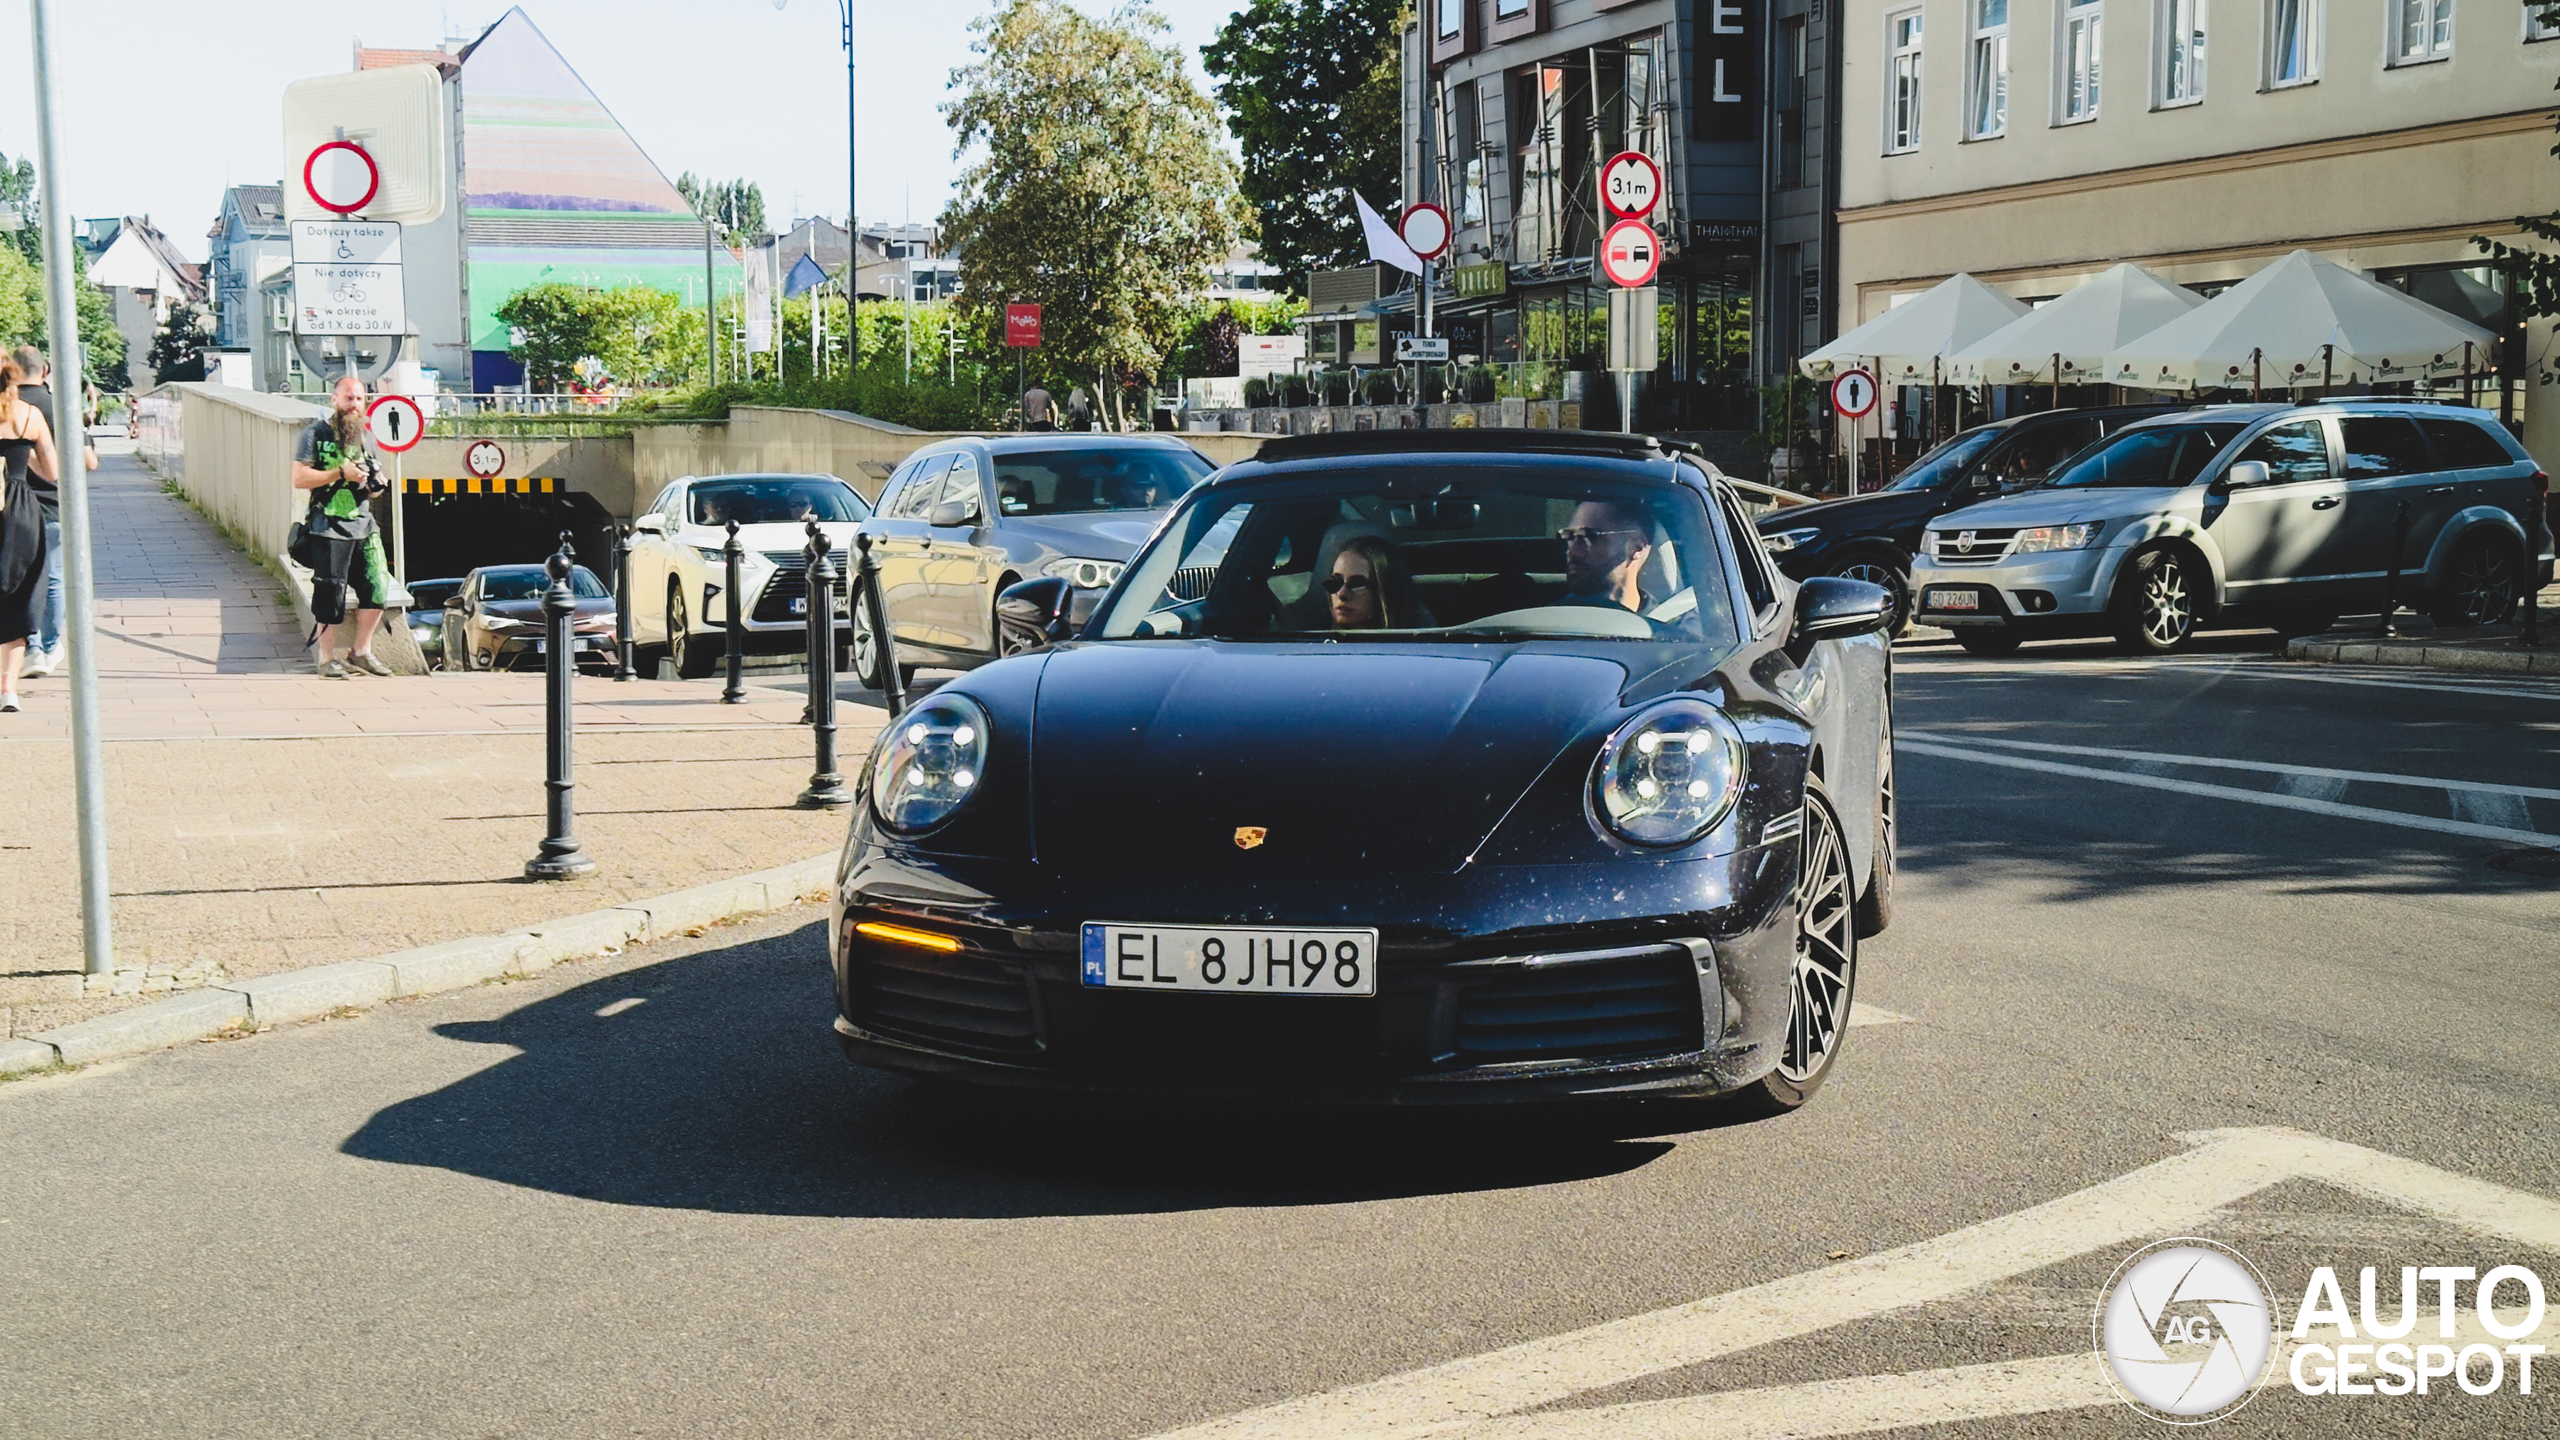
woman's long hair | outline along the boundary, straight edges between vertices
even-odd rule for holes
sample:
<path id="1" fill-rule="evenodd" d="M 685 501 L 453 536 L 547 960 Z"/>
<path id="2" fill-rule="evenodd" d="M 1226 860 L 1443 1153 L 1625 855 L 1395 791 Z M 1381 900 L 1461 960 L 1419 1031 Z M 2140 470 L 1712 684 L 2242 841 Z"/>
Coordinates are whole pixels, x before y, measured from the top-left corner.
<path id="1" fill-rule="evenodd" d="M 1373 592 L 1377 599 L 1380 628 L 1402 628 L 1408 607 L 1403 592 L 1404 577 L 1388 545 L 1374 536 L 1360 535 L 1346 540 L 1336 552 L 1336 563 L 1342 554 L 1356 554 L 1367 562 Z"/>

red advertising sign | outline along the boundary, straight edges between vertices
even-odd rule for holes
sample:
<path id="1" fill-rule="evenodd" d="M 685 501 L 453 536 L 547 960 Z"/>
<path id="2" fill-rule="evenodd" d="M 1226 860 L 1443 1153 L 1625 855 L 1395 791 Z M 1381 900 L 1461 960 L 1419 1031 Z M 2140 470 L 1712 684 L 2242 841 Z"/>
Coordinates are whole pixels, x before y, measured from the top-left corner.
<path id="1" fill-rule="evenodd" d="M 1008 347 L 1023 348 L 1035 348 L 1041 345 L 1042 308 L 1038 304 L 1008 303 L 1005 312 L 1005 343 Z"/>

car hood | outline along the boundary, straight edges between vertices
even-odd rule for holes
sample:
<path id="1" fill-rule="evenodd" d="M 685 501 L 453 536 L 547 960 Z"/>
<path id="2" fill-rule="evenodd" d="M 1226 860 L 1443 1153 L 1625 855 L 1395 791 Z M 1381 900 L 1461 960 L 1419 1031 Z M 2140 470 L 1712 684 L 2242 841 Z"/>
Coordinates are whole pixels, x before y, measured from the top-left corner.
<path id="1" fill-rule="evenodd" d="M 1168 641 L 1065 647 L 1049 656 L 1036 697 L 1032 777 L 1034 842 L 1040 862 L 1064 872 L 1255 878 L 1457 871 L 1557 756 L 1617 715 L 1628 669 L 1608 659 L 1508 646 L 1303 645 Z M 1249 849 L 1236 838 L 1245 826 L 1264 832 Z"/>
<path id="2" fill-rule="evenodd" d="M 803 523 L 779 522 L 741 525 L 738 533 L 742 545 L 749 553 L 804 552 L 808 538 Z M 726 544 L 726 527 L 688 525 L 679 536 L 684 544 L 717 549 Z M 852 522 L 821 522 L 820 529 L 827 534 L 835 551 L 841 554 L 850 544 L 856 525 Z"/>
<path id="3" fill-rule="evenodd" d="M 2041 489 L 1994 499 L 1943 515 L 1930 522 L 1930 528 L 1945 531 L 1973 528 L 2011 528 L 2111 520 L 2157 514 L 2166 509 L 2182 487 L 2088 487 Z"/>
<path id="4" fill-rule="evenodd" d="M 1167 510 L 1114 511 L 1007 517 L 999 521 L 1006 536 L 1052 547 L 1065 555 L 1110 560 L 1127 560 L 1150 536 Z"/>

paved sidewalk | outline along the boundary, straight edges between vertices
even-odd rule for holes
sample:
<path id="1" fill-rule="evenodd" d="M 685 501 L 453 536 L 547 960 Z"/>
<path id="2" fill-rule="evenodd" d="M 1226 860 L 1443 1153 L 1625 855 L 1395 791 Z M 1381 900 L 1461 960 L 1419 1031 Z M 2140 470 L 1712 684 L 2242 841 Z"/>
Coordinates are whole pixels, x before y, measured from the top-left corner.
<path id="1" fill-rule="evenodd" d="M 278 583 L 108 440 L 95 498 L 110 862 L 119 973 L 108 986 L 83 981 L 66 673 L 22 684 L 29 710 L 0 718 L 0 760 L 17 799 L 0 816 L 0 1036 L 33 1033 L 179 989 L 503 930 L 787 863 L 840 841 L 845 814 L 792 808 L 812 766 L 799 677 L 749 685 L 747 704 L 720 705 L 716 682 L 578 680 L 578 833 L 600 869 L 582 880 L 540 885 L 520 877 L 543 831 L 543 677 L 532 673 L 324 680 L 310 672 Z M 847 689 L 840 712 L 843 763 L 858 764 L 883 718 L 874 698 Z"/>
<path id="2" fill-rule="evenodd" d="M 2560 675 L 2560 585 L 2553 585 L 2535 596 L 2540 645 L 2529 649 L 2518 644 L 2522 623 L 2439 631 L 2424 615 L 2402 615 L 2394 624 L 2398 634 L 2388 640 L 2373 633 L 2378 617 L 2370 617 L 2350 628 L 2287 642 L 2279 652 L 2284 658 L 2322 663 L 2403 666 L 2482 673 Z"/>

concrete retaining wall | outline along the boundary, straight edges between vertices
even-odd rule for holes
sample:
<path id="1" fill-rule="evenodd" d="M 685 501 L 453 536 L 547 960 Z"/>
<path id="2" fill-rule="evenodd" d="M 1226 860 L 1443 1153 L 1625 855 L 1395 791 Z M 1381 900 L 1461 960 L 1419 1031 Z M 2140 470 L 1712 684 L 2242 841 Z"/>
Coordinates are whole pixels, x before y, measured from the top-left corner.
<path id="1" fill-rule="evenodd" d="M 656 494 L 654 489 L 635 499 L 634 461 L 635 441 L 632 434 L 571 438 L 517 436 L 494 432 L 490 435 L 506 456 L 497 479 L 548 478 L 564 482 L 559 488 L 589 494 L 608 512 L 625 520 Z M 474 438 L 429 437 L 399 458 L 403 479 L 467 479 L 472 475 L 463 458 Z"/>

